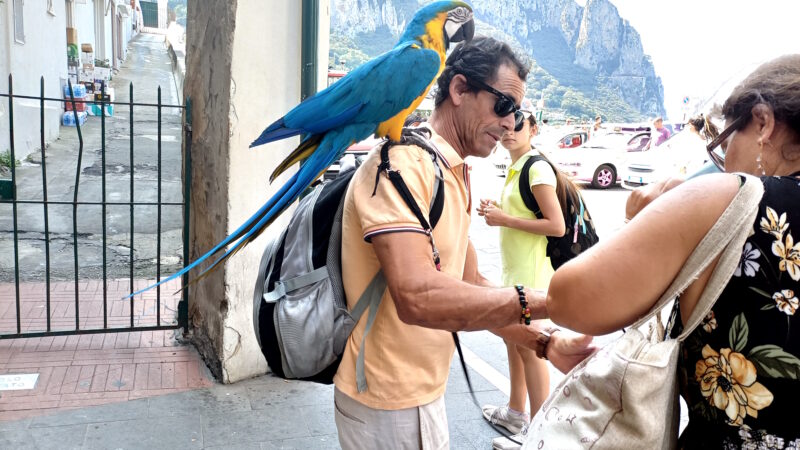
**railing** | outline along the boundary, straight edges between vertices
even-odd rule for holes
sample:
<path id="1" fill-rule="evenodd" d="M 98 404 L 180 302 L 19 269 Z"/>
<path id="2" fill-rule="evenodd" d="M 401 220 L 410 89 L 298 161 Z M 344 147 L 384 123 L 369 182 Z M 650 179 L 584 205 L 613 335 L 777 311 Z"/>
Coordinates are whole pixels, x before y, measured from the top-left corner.
<path id="1" fill-rule="evenodd" d="M 14 95 L 13 78 L 9 74 L 7 94 L 0 93 L 0 97 L 8 98 L 9 142 L 10 146 L 12 199 L 0 200 L 0 206 L 11 204 L 13 244 L 15 331 L 9 332 L 0 328 L 0 339 L 119 332 L 142 331 L 188 328 L 188 289 L 183 290 L 180 300 L 173 298 L 177 303 L 177 316 L 167 323 L 162 317 L 162 299 L 162 287 L 155 289 L 155 324 L 142 324 L 142 317 L 149 313 L 145 302 L 153 298 L 130 298 L 129 303 L 129 317 L 124 317 L 124 325 L 120 319 L 119 304 L 114 305 L 116 313 L 110 316 L 109 295 L 115 295 L 117 302 L 124 296 L 162 277 L 162 207 L 182 208 L 182 258 L 184 263 L 188 260 L 189 212 L 191 177 L 191 119 L 186 106 L 161 103 L 161 86 L 157 87 L 157 103 L 134 103 L 133 82 L 129 86 L 128 102 L 109 101 L 103 94 L 99 101 L 90 102 L 100 106 L 101 199 L 97 201 L 82 200 L 79 195 L 81 184 L 81 165 L 84 154 L 84 140 L 77 106 L 86 100 L 75 98 L 72 83 L 68 83 L 70 96 L 66 99 L 45 97 L 45 80 L 40 78 L 40 96 Z M 52 200 L 48 194 L 47 162 L 45 152 L 45 101 L 71 104 L 78 139 L 77 160 L 72 200 Z M 19 207 L 23 205 L 41 205 L 44 213 L 44 261 L 45 265 L 44 296 L 45 320 L 27 319 L 23 327 L 23 300 L 30 300 L 23 296 L 43 290 L 32 286 L 36 283 L 23 283 L 20 274 L 20 233 L 28 230 L 20 230 L 18 221 Z M 14 101 L 19 99 L 38 100 L 40 112 L 40 129 L 39 138 L 41 157 L 42 199 L 19 199 L 15 148 Z M 102 326 L 93 326 L 91 318 L 96 318 L 99 325 L 99 315 L 91 316 L 85 311 L 81 314 L 82 289 L 88 285 L 80 276 L 81 263 L 79 239 L 79 206 L 101 207 L 100 222 L 102 232 Z M 129 112 L 128 131 L 129 150 L 127 155 L 130 172 L 128 179 L 128 201 L 109 201 L 106 153 L 106 108 L 110 105 L 126 106 Z M 157 114 L 157 168 L 156 201 L 135 200 L 134 130 L 137 123 L 134 118 L 134 107 L 155 109 Z M 59 299 L 65 299 L 64 282 L 53 283 L 51 279 L 51 206 L 72 206 L 72 231 L 74 303 L 56 315 L 50 298 L 57 294 Z M 162 201 L 162 110 L 176 108 L 183 113 L 182 134 L 184 146 L 182 156 L 182 201 Z M 109 280 L 107 255 L 108 247 L 108 207 L 128 207 L 130 232 L 127 280 Z M 135 229 L 137 207 L 156 208 L 156 226 L 155 273 L 145 278 L 135 278 Z M 63 318 L 69 316 L 74 309 L 74 327 L 65 328 L 66 324 Z M 7 317 L 2 306 L 0 301 L 0 318 Z M 121 177 L 115 176 L 113 181 L 119 182 Z M 140 324 L 134 319 L 138 313 Z M 100 93 L 106 93 L 104 84 Z M 188 282 L 184 276 L 183 287 Z M 60 285 L 54 292 L 54 284 Z M 0 232 L 0 237 L 7 233 Z"/>

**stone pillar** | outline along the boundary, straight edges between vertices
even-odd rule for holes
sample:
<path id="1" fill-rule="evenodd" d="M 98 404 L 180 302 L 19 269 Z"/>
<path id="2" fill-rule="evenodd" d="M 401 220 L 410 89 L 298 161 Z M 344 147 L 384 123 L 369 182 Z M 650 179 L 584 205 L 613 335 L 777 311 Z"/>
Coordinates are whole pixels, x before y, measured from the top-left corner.
<path id="1" fill-rule="evenodd" d="M 298 103 L 300 96 L 301 44 L 300 40 L 301 2 L 246 0 L 232 0 L 225 2 L 190 2 L 188 10 L 185 94 L 191 100 L 193 125 L 190 259 L 194 260 L 237 228 L 273 194 L 292 173 L 283 174 L 271 186 L 267 180 L 272 170 L 299 142 L 298 137 L 252 149 L 247 148 L 263 129 Z M 214 374 L 222 382 L 229 383 L 267 372 L 267 367 L 254 335 L 252 306 L 254 285 L 261 256 L 266 244 L 287 225 L 290 213 L 286 213 L 255 241 L 205 278 L 190 288 L 189 312 L 193 340 Z M 326 60 L 328 32 L 323 38 Z M 323 13 L 329 14 L 328 2 L 323 2 Z M 329 15 L 324 15 L 319 21 L 329 23 Z"/>

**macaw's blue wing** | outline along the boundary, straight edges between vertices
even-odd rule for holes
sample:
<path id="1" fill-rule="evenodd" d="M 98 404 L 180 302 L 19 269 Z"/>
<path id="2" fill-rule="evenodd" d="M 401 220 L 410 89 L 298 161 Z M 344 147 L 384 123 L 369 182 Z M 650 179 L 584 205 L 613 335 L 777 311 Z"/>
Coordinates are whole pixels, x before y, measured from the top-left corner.
<path id="1" fill-rule="evenodd" d="M 373 124 L 373 129 L 355 139 L 359 141 L 376 132 L 378 125 L 400 113 L 426 94 L 429 87 L 438 74 L 441 61 L 435 51 L 422 49 L 413 45 L 402 45 L 361 66 L 330 87 L 302 103 L 280 120 L 297 130 L 303 120 L 311 124 L 304 127 L 302 132 L 311 133 L 295 150 L 276 167 L 270 178 L 270 182 L 294 164 L 307 158 L 311 153 L 313 144 L 320 139 L 319 135 L 333 128 L 323 129 L 331 126 L 344 115 L 348 115 L 350 124 Z M 347 147 L 338 149 L 337 158 L 345 151 Z"/>
<path id="2" fill-rule="evenodd" d="M 252 143 L 251 147 L 301 134 L 320 134 L 347 124 L 358 123 L 371 123 L 378 124 L 394 116 L 407 107 L 416 99 L 427 92 L 428 88 L 439 72 L 441 61 L 437 52 L 408 43 L 398 46 L 351 71 L 339 81 L 302 102 L 283 117 L 272 124 Z"/>

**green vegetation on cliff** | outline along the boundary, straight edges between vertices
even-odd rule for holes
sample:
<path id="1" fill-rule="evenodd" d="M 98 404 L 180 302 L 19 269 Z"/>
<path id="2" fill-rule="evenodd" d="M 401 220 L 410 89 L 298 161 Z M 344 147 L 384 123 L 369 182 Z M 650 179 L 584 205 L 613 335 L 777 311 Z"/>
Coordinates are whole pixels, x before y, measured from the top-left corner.
<path id="1" fill-rule="evenodd" d="M 564 67 L 562 75 L 567 80 L 563 84 L 528 55 L 532 63 L 530 73 L 528 77 L 526 97 L 530 98 L 535 104 L 539 99 L 544 98 L 544 117 L 551 117 L 556 119 L 568 117 L 591 120 L 599 114 L 608 122 L 624 122 L 637 121 L 646 119 L 642 114 L 622 99 L 620 95 L 609 88 L 595 84 L 591 74 L 576 74 L 573 65 L 571 73 L 568 67 Z M 395 39 L 387 28 L 381 27 L 373 33 L 360 33 L 353 38 L 332 32 L 330 40 L 329 67 L 336 69 L 350 70 L 391 48 Z M 522 49 L 512 44 L 517 52 Z"/>

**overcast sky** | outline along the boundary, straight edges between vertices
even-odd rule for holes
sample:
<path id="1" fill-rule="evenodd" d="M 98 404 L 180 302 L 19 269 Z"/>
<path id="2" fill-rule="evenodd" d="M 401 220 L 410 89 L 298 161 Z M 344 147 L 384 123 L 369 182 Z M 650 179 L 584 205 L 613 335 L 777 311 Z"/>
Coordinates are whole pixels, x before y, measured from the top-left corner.
<path id="1" fill-rule="evenodd" d="M 759 63 L 785 53 L 800 53 L 800 0 L 668 0 L 660 2 L 649 0 L 609 0 L 617 7 L 622 18 L 628 20 L 640 34 L 645 53 L 650 55 L 664 86 L 665 106 L 671 120 L 681 120 L 681 103 L 684 96 L 707 97 L 730 78 L 742 78 Z M 576 0 L 583 6 L 587 0 Z"/>

